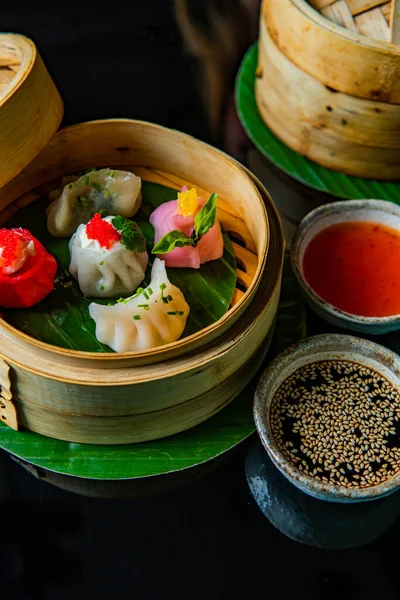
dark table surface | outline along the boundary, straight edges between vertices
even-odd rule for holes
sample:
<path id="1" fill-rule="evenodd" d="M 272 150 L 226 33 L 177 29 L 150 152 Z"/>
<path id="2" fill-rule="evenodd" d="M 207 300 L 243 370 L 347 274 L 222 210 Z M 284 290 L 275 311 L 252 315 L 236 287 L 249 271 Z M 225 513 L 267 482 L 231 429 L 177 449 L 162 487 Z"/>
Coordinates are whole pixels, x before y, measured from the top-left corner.
<path id="1" fill-rule="evenodd" d="M 260 511 L 248 489 L 244 469 L 244 459 L 252 439 L 233 452 L 211 473 L 172 491 L 135 499 L 94 499 L 68 492 L 34 478 L 4 453 L 0 451 L 0 581 L 1 597 L 19 600 L 52 600 L 97 598 L 103 600 L 186 598 L 196 599 L 263 598 L 279 599 L 294 598 L 314 599 L 335 598 L 399 598 L 397 569 L 400 523 L 375 542 L 360 548 L 339 551 L 323 550 L 302 545 L 287 538 L 272 526 Z"/>

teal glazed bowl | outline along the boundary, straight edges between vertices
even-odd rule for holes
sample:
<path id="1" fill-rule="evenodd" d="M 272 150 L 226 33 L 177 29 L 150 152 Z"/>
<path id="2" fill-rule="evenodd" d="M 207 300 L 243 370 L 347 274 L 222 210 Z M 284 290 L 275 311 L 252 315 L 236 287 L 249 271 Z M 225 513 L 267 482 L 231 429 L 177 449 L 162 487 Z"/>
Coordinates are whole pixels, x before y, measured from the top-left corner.
<path id="1" fill-rule="evenodd" d="M 343 361 L 355 364 L 356 369 L 366 367 L 368 371 L 366 378 L 372 370 L 376 376 L 374 382 L 380 377 L 385 379 L 395 397 L 399 394 L 399 401 L 394 401 L 390 410 L 400 418 L 400 357 L 393 352 L 373 342 L 347 335 L 324 334 L 304 339 L 290 347 L 275 358 L 260 379 L 255 395 L 254 406 L 254 418 L 258 434 L 267 453 L 275 466 L 292 484 L 308 495 L 318 499 L 332 502 L 351 503 L 371 501 L 390 495 L 400 489 L 400 465 L 397 470 L 397 458 L 394 459 L 393 475 L 388 478 L 374 478 L 368 474 L 368 486 L 352 487 L 341 483 L 341 473 L 332 484 L 332 477 L 318 478 L 305 472 L 301 458 L 311 457 L 313 463 L 312 470 L 317 464 L 327 473 L 335 461 L 340 464 L 344 456 L 349 456 L 345 460 L 350 463 L 352 475 L 360 470 L 358 452 L 367 457 L 368 467 L 362 466 L 361 475 L 379 468 L 387 470 L 400 449 L 390 447 L 389 435 L 396 437 L 391 429 L 397 417 L 389 416 L 377 417 L 375 412 L 369 413 L 364 400 L 349 399 L 348 385 L 345 381 L 333 390 L 322 386 L 320 376 L 315 377 L 308 365 L 324 361 Z M 280 422 L 281 431 L 271 424 L 271 408 L 278 390 L 286 389 L 291 376 L 305 367 L 304 377 L 296 396 L 303 394 L 302 384 L 312 391 L 302 402 L 306 403 L 306 419 L 320 411 L 321 394 L 334 414 L 330 421 L 323 415 L 305 428 L 303 418 L 294 413 L 300 428 L 292 421 Z M 284 451 L 284 444 L 276 438 L 284 431 L 293 432 L 297 428 L 298 437 L 291 449 Z M 368 454 L 381 443 L 380 439 L 377 443 L 375 429 L 384 440 L 384 451 L 390 453 L 384 458 Z M 297 464 L 288 458 L 289 452 L 300 452 Z M 357 427 L 363 431 L 359 439 L 352 425 L 354 417 L 358 422 Z M 298 411 L 299 401 L 287 395 L 289 402 Z M 310 445 L 310 431 L 314 431 L 314 439 Z M 388 409 L 383 404 L 385 416 Z M 329 451 L 329 460 L 324 458 Z M 326 427 L 330 431 L 327 438 Z M 354 378 L 349 385 L 354 385 Z M 333 467 L 340 471 L 340 466 Z M 338 436 L 338 441 L 332 442 Z"/>
<path id="2" fill-rule="evenodd" d="M 305 250 L 313 238 L 328 226 L 347 221 L 369 221 L 388 226 L 400 232 L 400 207 L 393 203 L 381 200 L 346 200 L 323 205 L 309 213 L 301 222 L 294 237 L 291 248 L 291 262 L 294 273 L 300 285 L 305 300 L 311 309 L 319 316 L 334 325 L 349 330 L 376 335 L 388 333 L 400 329 L 400 314 L 383 317 L 366 317 L 352 314 L 344 311 L 327 302 L 318 295 L 305 279 L 303 271 L 303 262 Z"/>

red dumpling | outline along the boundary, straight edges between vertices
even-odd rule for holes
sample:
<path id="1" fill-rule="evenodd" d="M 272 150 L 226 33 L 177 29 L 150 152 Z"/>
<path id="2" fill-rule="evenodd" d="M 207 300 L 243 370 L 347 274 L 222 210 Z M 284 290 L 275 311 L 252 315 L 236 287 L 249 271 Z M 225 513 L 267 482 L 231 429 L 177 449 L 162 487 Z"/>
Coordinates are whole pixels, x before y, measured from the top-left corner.
<path id="1" fill-rule="evenodd" d="M 57 269 L 57 263 L 54 257 L 48 253 L 42 245 L 28 230 L 20 228 L 9 229 L 3 228 L 0 232 L 0 306 L 11 308 L 25 308 L 33 306 L 46 297 L 54 288 L 54 280 Z"/>

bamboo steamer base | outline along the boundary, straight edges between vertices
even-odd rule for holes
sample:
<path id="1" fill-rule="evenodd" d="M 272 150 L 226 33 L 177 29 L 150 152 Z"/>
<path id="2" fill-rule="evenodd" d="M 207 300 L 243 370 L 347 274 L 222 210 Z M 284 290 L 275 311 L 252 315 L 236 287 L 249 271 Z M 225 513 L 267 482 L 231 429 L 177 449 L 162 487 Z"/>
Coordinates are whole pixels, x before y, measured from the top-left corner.
<path id="1" fill-rule="evenodd" d="M 47 181 L 90 166 L 111 165 L 116 168 L 128 167 L 177 188 L 184 183 L 190 183 L 208 192 L 216 190 L 222 199 L 221 212 L 244 243 L 236 243 L 242 290 L 238 290 L 231 310 L 213 326 L 168 346 L 143 353 L 101 354 L 69 351 L 39 342 L 0 321 L 0 382 L 1 387 L 0 416 L 13 428 L 26 427 L 38 433 L 66 441 L 95 444 L 125 444 L 166 437 L 197 425 L 226 406 L 251 379 L 264 357 L 268 344 L 265 340 L 272 330 L 278 303 L 283 256 L 283 240 L 279 219 L 272 202 L 265 190 L 258 191 L 251 178 L 234 160 L 188 136 L 146 123 L 118 120 L 85 124 L 61 131 L 27 169 L 0 191 L 0 219 L 4 220 L 17 209 L 37 199 L 36 189 L 48 189 Z"/>
<path id="2" fill-rule="evenodd" d="M 259 48 L 259 75 L 255 87 L 257 104 L 262 118 L 275 135 L 296 152 L 328 168 L 355 176 L 377 179 L 400 179 L 400 106 L 355 97 L 330 90 L 322 83 L 303 71 L 288 59 L 275 44 L 265 24 L 261 21 Z"/>
<path id="3" fill-rule="evenodd" d="M 16 405 L 20 418 L 21 425 L 32 431 L 57 439 L 78 443 L 101 444 L 125 444 L 143 442 L 169 436 L 193 427 L 212 417 L 230 403 L 246 386 L 258 371 L 265 358 L 271 342 L 273 331 L 272 325 L 270 331 L 254 356 L 232 376 L 207 394 L 195 398 L 182 404 L 163 410 L 143 414 L 114 417 L 87 417 L 51 411 L 29 402 L 17 400 Z"/>

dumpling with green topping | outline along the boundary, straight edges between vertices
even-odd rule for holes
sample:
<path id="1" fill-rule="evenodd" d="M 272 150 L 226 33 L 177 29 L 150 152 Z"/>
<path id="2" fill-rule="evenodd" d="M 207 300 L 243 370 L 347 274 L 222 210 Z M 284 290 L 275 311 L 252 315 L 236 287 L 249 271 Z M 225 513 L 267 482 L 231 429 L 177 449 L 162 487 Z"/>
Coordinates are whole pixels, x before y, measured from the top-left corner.
<path id="1" fill-rule="evenodd" d="M 132 294 L 143 280 L 148 263 L 148 255 L 146 249 L 146 242 L 137 224 L 121 216 L 110 216 L 103 218 L 97 212 L 89 223 L 80 225 L 70 241 L 69 245 L 71 260 L 69 269 L 72 276 L 76 279 L 83 294 L 88 296 L 108 298 Z"/>
<path id="2" fill-rule="evenodd" d="M 131 217 L 137 213 L 140 207 L 142 198 L 141 191 L 141 178 L 129 172 L 107 169 L 93 170 L 66 184 L 60 195 L 49 207 L 47 217 L 47 224 L 50 234 L 56 237 L 66 237 L 72 235 L 79 225 L 88 222 L 95 213 L 99 213 L 103 216 L 116 215 Z"/>
<path id="3" fill-rule="evenodd" d="M 140 289 L 130 298 L 122 299 L 112 306 L 93 303 L 89 304 L 89 313 L 96 323 L 96 337 L 101 343 L 106 344 L 116 352 L 129 352 L 142 351 L 178 340 L 184 331 L 190 309 L 180 289 L 170 283 L 167 275 L 164 261 L 156 258 L 152 268 L 150 285 L 144 289 Z"/>

